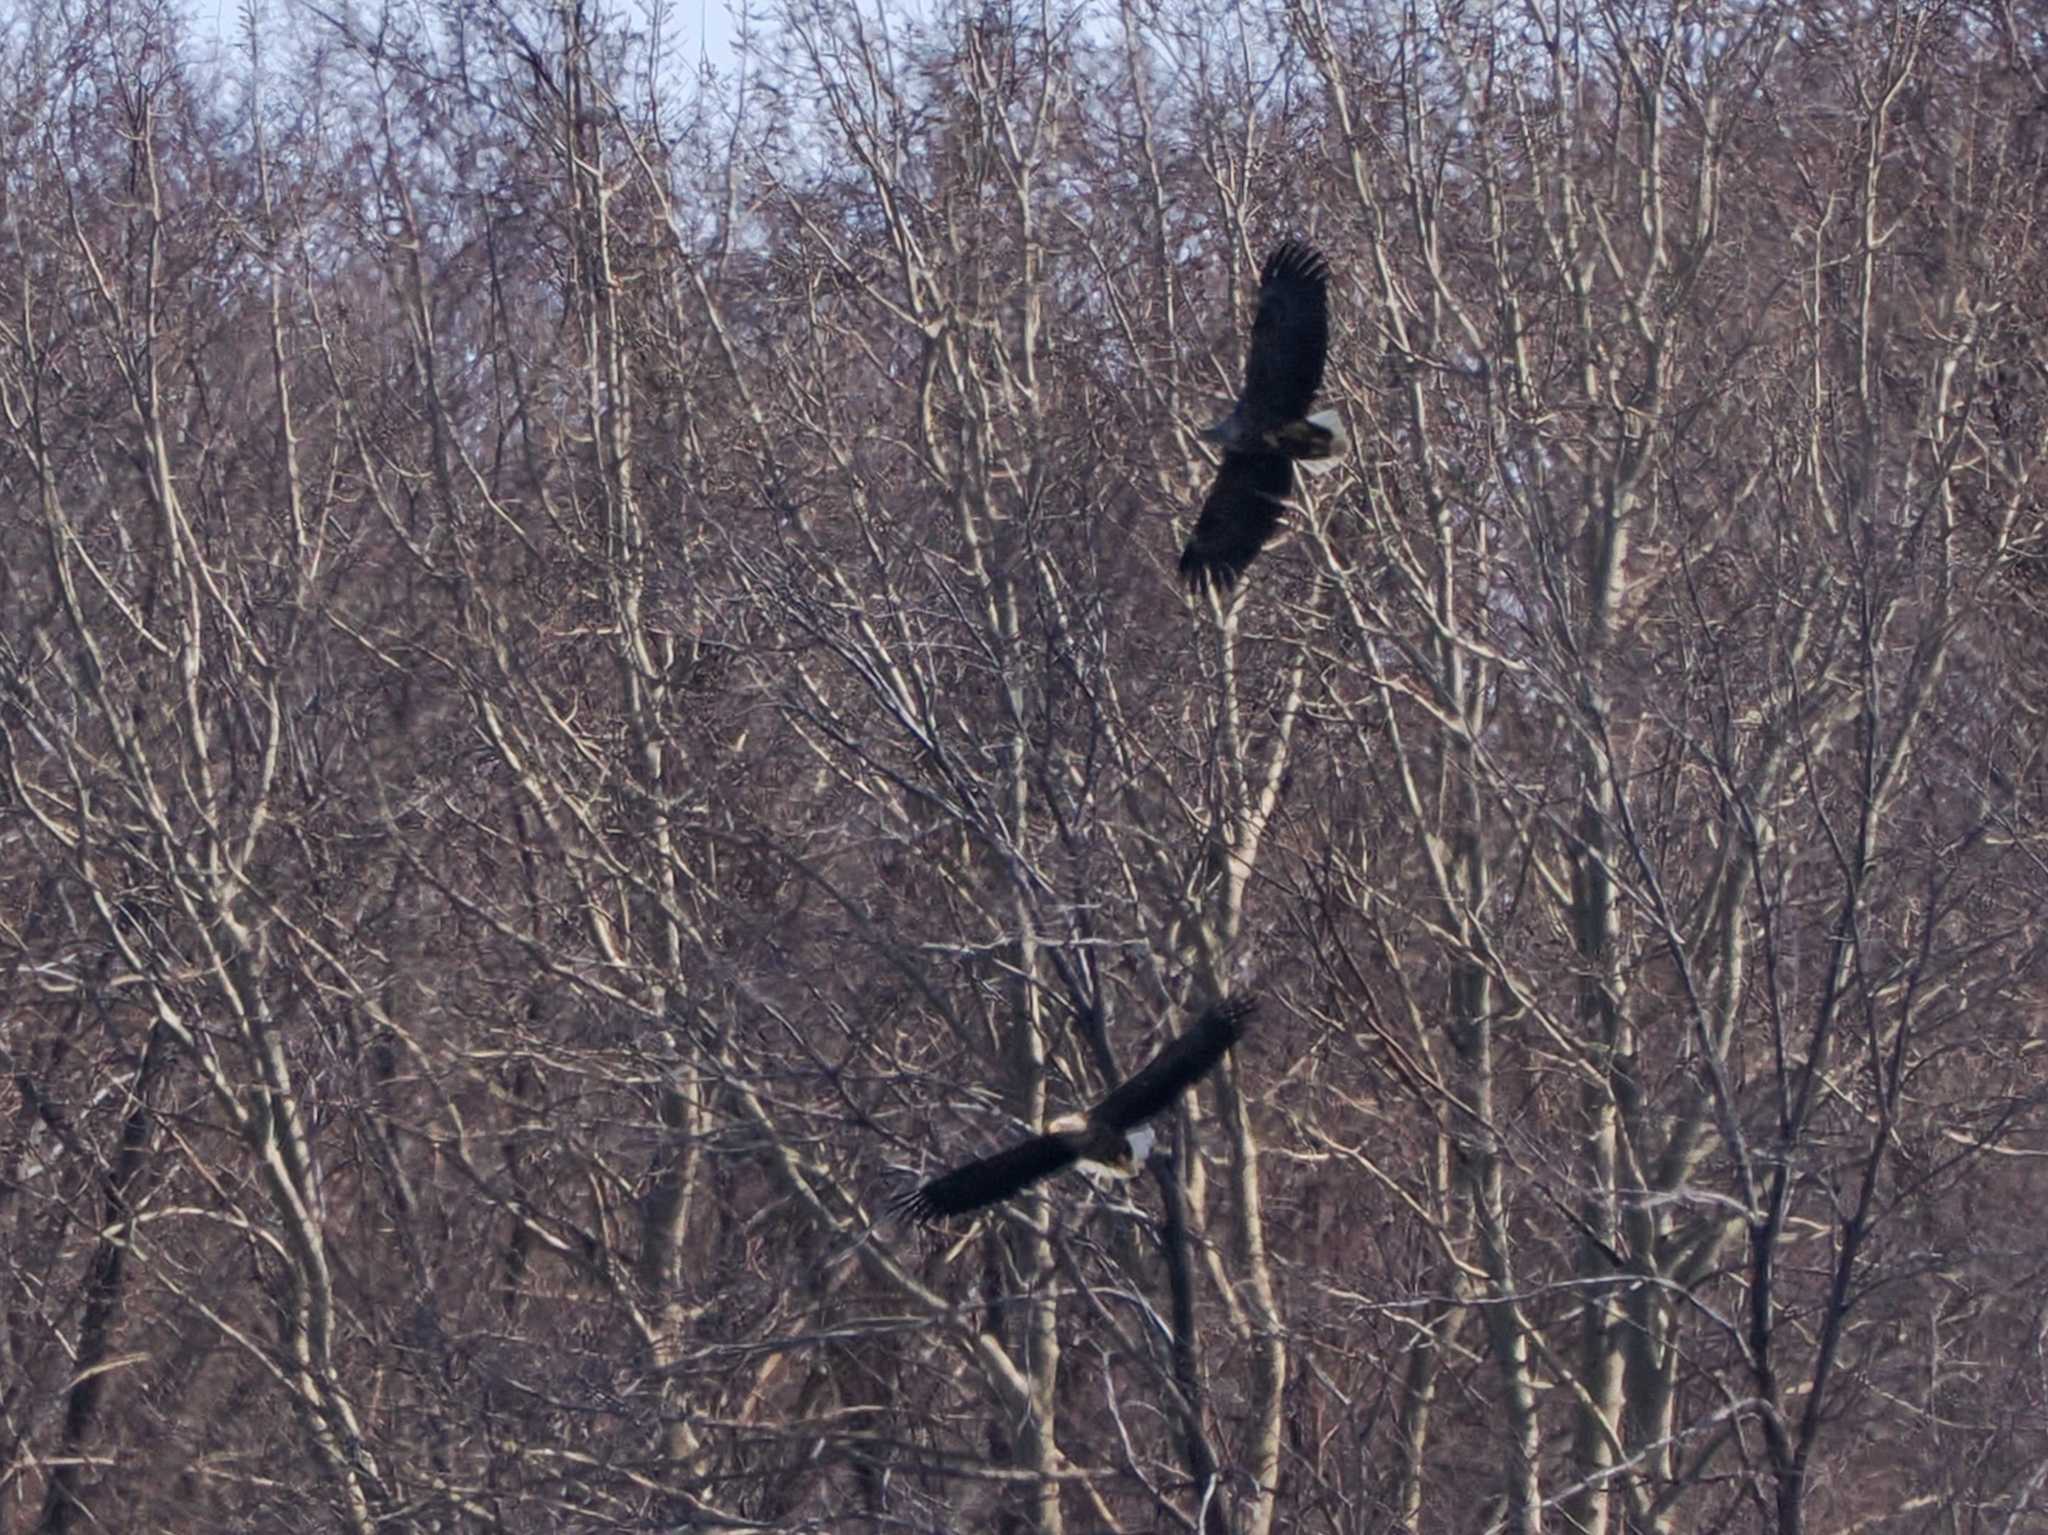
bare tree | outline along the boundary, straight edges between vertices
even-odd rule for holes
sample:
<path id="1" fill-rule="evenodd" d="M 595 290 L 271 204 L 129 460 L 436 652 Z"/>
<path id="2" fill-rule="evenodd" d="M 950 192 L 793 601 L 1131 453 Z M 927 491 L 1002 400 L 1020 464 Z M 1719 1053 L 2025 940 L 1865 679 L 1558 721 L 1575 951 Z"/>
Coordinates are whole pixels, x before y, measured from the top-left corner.
<path id="1" fill-rule="evenodd" d="M 10 29 L 0 353 L 0 1048 L 15 1108 L 0 1131 L 0 1527 L 1331 1531 L 2024 1528 L 2044 1496 L 2039 1328 L 2042 1108 L 2041 486 L 2048 435 L 2039 46 L 2022 14 L 1953 8 L 1727 13 L 1603 4 L 1439 15 L 1303 0 L 1269 16 L 1213 5 L 781 9 L 716 70 L 683 60 L 665 11 L 513 3 L 257 14 L 213 67 L 161 7 L 118 0 Z M 1210 470 L 1194 430 L 1235 386 L 1258 261 L 1285 234 L 1314 239 L 1337 271 L 1331 388 L 1358 444 L 1226 601 L 1182 591 L 1173 562 Z M 1061 1177 L 968 1225 L 917 1232 L 883 1214 L 909 1181 L 1092 1100 L 1203 1004 L 1245 990 L 1267 1000 L 1256 1031 L 1174 1115 L 1138 1184 Z"/>

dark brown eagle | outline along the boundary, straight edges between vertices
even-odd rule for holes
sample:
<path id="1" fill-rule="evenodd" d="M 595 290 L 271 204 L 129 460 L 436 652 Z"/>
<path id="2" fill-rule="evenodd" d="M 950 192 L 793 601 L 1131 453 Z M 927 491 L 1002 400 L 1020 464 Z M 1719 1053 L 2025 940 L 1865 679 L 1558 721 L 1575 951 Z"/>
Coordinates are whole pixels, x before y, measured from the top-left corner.
<path id="1" fill-rule="evenodd" d="M 1235 1045 L 1256 1008 L 1252 999 L 1238 999 L 1211 1008 L 1187 1031 L 1166 1045 L 1148 1064 L 1085 1113 L 1067 1115 L 1048 1123 L 1046 1133 L 937 1177 L 895 1201 L 897 1211 L 921 1222 L 961 1215 L 1009 1198 L 1031 1184 L 1082 1160 L 1126 1178 L 1136 1176 L 1151 1145 L 1151 1132 L 1136 1128 L 1166 1108 Z"/>
<path id="2" fill-rule="evenodd" d="M 1222 463 L 1178 566 L 1191 588 L 1230 588 L 1272 535 L 1294 486 L 1293 463 L 1318 473 L 1333 467 L 1349 443 L 1336 411 L 1306 414 L 1322 383 L 1328 342 L 1327 261 L 1311 244 L 1291 239 L 1278 246 L 1265 260 L 1242 392 L 1230 414 L 1201 434 L 1225 449 Z"/>

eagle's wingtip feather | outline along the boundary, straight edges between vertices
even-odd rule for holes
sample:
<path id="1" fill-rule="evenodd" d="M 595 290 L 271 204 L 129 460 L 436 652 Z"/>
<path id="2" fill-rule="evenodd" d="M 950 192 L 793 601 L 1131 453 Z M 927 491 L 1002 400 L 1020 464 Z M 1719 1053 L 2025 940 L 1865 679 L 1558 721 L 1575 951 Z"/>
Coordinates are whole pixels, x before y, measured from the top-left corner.
<path id="1" fill-rule="evenodd" d="M 1299 237 L 1288 237 L 1269 254 L 1261 274 L 1262 285 L 1282 277 L 1312 283 L 1327 283 L 1329 272 L 1327 259 L 1315 245 Z"/>
<path id="2" fill-rule="evenodd" d="M 1228 563 L 1207 559 L 1191 551 L 1183 554 L 1179 563 L 1179 572 L 1189 591 L 1199 598 L 1206 590 L 1213 589 L 1220 595 L 1227 595 L 1234 586 L 1237 572 Z"/>
<path id="3" fill-rule="evenodd" d="M 1257 998 L 1249 996 L 1241 996 L 1220 1002 L 1208 1015 L 1212 1026 L 1226 1030 L 1229 1044 L 1233 1045 L 1242 1038 L 1245 1027 L 1255 1016 L 1258 1010 Z"/>

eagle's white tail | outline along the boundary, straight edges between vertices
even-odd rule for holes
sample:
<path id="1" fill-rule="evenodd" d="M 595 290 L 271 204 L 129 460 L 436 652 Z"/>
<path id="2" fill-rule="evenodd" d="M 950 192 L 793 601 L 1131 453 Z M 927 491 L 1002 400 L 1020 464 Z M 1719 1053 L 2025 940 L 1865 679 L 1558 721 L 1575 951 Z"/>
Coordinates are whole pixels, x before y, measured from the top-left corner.
<path id="1" fill-rule="evenodd" d="M 1152 1126 L 1144 1125 L 1130 1132 L 1127 1138 L 1135 1168 L 1141 1170 L 1150 1156 L 1156 1140 L 1156 1132 Z"/>
<path id="2" fill-rule="evenodd" d="M 1324 474 L 1337 467 L 1338 461 L 1349 452 L 1350 442 L 1339 412 L 1328 409 L 1306 417 L 1307 424 L 1329 431 L 1331 438 L 1328 452 L 1315 458 L 1297 459 L 1303 469 L 1312 474 Z"/>

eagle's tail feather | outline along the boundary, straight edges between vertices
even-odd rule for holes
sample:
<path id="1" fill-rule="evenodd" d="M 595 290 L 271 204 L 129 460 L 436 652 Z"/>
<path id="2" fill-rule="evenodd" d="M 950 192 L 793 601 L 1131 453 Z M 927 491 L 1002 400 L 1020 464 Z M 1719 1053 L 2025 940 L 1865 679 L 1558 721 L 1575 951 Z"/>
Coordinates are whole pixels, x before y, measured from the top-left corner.
<path id="1" fill-rule="evenodd" d="M 1326 410 L 1306 417 L 1306 424 L 1328 434 L 1328 445 L 1318 444 L 1320 450 L 1314 457 L 1304 457 L 1297 460 L 1308 473 L 1319 475 L 1328 472 L 1337 466 L 1337 462 L 1349 452 L 1350 441 L 1339 413 L 1335 410 Z"/>

